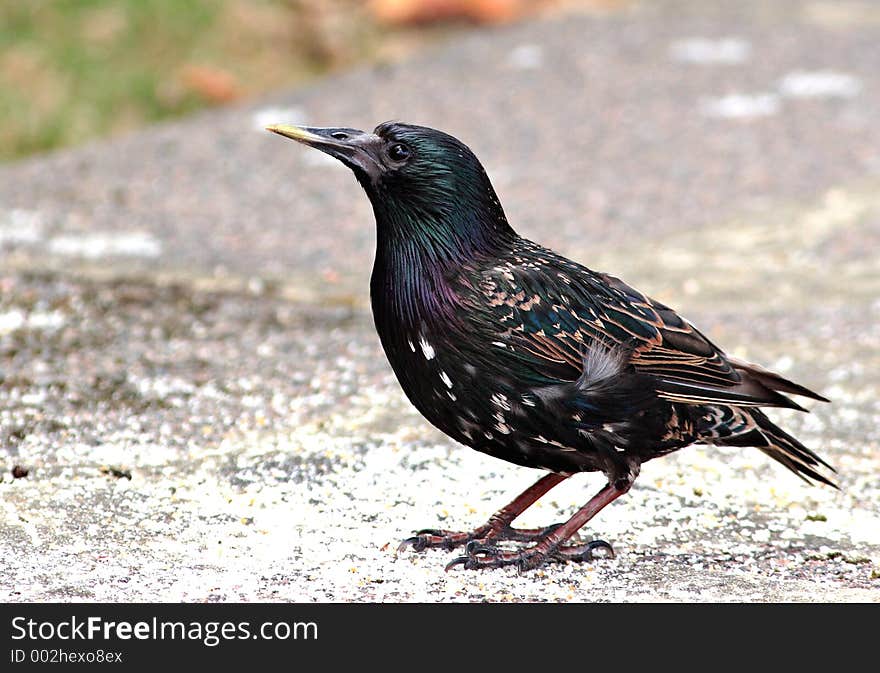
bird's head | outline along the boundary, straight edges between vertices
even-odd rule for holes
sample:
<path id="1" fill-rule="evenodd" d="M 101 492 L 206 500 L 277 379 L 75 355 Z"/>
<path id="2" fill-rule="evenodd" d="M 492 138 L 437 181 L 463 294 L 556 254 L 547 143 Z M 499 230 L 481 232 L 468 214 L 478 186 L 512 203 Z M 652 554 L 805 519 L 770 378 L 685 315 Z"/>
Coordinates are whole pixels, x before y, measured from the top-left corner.
<path id="1" fill-rule="evenodd" d="M 430 128 L 395 122 L 385 122 L 369 132 L 348 128 L 323 128 L 282 125 L 269 126 L 268 130 L 318 149 L 339 160 L 353 171 L 372 202 L 381 236 L 409 239 L 416 235 L 428 245 L 431 241 L 454 252 L 460 244 L 482 246 L 500 243 L 514 235 L 507 222 L 502 208 L 489 179 L 479 160 L 465 144 L 449 134 Z"/>

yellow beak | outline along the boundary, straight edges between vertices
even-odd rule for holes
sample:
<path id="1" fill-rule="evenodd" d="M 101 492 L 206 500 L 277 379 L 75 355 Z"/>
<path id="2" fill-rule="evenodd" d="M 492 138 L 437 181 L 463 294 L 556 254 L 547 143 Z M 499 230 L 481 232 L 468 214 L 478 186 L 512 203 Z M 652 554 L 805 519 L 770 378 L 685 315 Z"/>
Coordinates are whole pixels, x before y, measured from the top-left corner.
<path id="1" fill-rule="evenodd" d="M 266 126 L 266 130 L 301 142 L 317 142 L 322 141 L 326 142 L 327 139 L 312 132 L 304 128 L 292 125 L 280 124 L 275 125 Z"/>

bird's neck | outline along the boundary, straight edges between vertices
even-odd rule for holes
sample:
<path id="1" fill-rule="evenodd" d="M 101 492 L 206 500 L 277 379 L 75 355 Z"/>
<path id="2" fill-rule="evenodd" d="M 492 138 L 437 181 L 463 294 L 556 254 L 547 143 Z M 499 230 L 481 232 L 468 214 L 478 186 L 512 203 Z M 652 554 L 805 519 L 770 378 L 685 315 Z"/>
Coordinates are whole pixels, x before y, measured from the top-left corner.
<path id="1" fill-rule="evenodd" d="M 470 208 L 455 203 L 443 209 L 427 210 L 415 206 L 390 209 L 380 202 L 373 204 L 377 222 L 377 251 L 371 282 L 371 298 L 376 319 L 416 327 L 428 322 L 455 320 L 457 297 L 450 284 L 451 279 L 470 268 L 476 270 L 512 245 L 516 237 L 496 199 L 490 207 Z"/>

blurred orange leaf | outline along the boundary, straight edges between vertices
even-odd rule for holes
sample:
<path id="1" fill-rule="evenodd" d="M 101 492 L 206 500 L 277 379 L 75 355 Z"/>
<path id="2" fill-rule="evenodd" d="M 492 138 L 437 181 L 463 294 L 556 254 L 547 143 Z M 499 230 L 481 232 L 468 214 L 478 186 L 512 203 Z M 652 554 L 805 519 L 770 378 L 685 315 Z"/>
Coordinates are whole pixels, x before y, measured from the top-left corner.
<path id="1" fill-rule="evenodd" d="M 243 94 L 236 79 L 230 72 L 215 67 L 206 66 L 186 65 L 181 72 L 181 79 L 186 88 L 208 101 L 215 103 L 226 103 L 238 98 Z"/>
<path id="2" fill-rule="evenodd" d="M 379 21 L 394 25 L 421 24 L 447 20 L 467 20 L 479 23 L 500 23 L 513 20 L 533 10 L 535 3 L 524 0 L 371 0 L 370 8 Z"/>

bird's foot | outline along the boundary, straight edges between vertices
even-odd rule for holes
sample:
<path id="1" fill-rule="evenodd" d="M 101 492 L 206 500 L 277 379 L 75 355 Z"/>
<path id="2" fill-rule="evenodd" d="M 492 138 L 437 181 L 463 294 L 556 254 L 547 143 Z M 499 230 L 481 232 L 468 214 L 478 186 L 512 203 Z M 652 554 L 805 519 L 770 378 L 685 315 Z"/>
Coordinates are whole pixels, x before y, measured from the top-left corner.
<path id="1" fill-rule="evenodd" d="M 517 566 L 520 572 L 537 568 L 549 561 L 566 562 L 579 562 L 590 561 L 596 558 L 594 550 L 604 550 L 603 556 L 614 557 L 614 553 L 610 544 L 602 540 L 596 540 L 580 545 L 545 545 L 540 543 L 519 551 L 504 551 L 493 545 L 474 540 L 466 544 L 466 554 L 456 558 L 444 568 L 448 571 L 459 564 L 466 569 L 496 568 L 511 565 Z"/>
<path id="2" fill-rule="evenodd" d="M 471 532 L 463 532 L 440 529 L 424 529 L 419 531 L 413 536 L 402 541 L 398 547 L 398 554 L 410 546 L 416 553 L 429 548 L 441 548 L 448 551 L 477 539 L 483 539 L 479 536 L 485 536 L 488 527 L 484 526 Z"/>
<path id="3" fill-rule="evenodd" d="M 438 529 L 424 529 L 419 531 L 413 536 L 402 541 L 397 549 L 399 553 L 408 547 L 412 547 L 414 551 L 419 552 L 429 548 L 441 548 L 448 551 L 475 541 L 488 542 L 506 541 L 529 542 L 541 539 L 558 528 L 561 524 L 557 523 L 543 528 L 533 529 L 516 529 L 508 525 L 494 527 L 489 524 L 482 526 L 471 532 L 461 532 Z"/>

